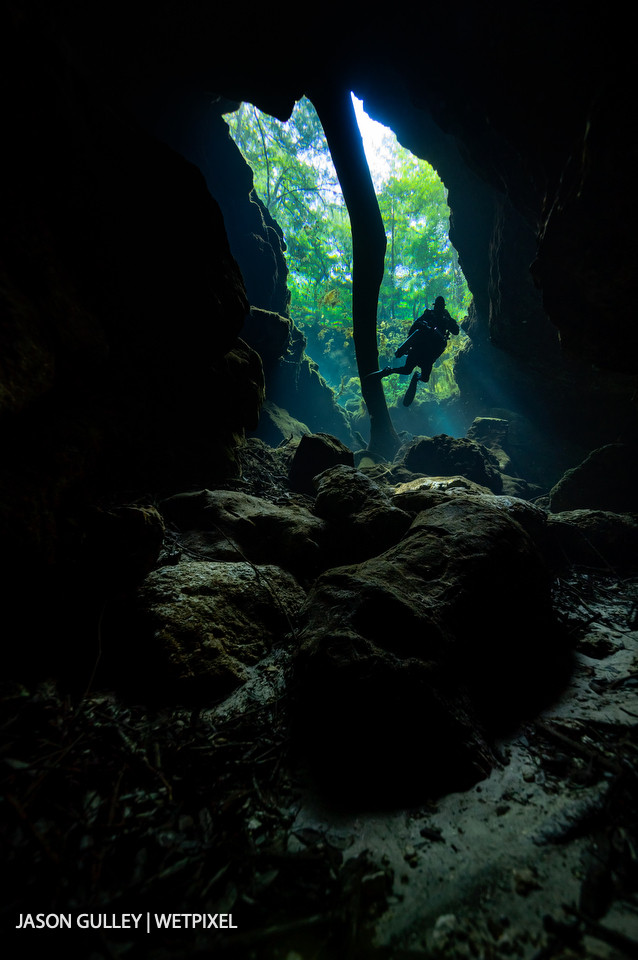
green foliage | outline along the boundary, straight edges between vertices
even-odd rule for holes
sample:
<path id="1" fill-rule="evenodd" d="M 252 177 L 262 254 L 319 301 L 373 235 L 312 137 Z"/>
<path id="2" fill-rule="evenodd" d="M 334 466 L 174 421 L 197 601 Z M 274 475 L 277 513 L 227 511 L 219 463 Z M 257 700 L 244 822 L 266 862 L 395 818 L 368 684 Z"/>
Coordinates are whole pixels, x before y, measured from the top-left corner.
<path id="1" fill-rule="evenodd" d="M 254 188 L 280 225 L 286 238 L 292 318 L 308 339 L 308 354 L 319 363 L 323 376 L 335 387 L 339 400 L 351 409 L 361 403 L 352 336 L 352 246 L 349 219 L 322 129 L 312 104 L 304 98 L 298 103 L 290 120 L 284 125 L 246 103 L 227 118 L 232 135 L 254 172 Z M 449 239 L 449 213 L 446 190 L 433 168 L 401 147 L 389 131 L 376 151 L 376 159 L 383 156 L 384 164 L 370 162 L 387 238 L 386 266 L 379 297 L 378 330 L 380 365 L 395 364 L 394 350 L 404 340 L 414 319 L 441 294 L 452 316 L 463 319 L 472 297 Z M 436 363 L 426 389 L 430 394 L 442 399 L 458 393 L 453 374 L 453 361 L 465 335 L 452 338 L 446 351 Z M 409 380 L 395 376 L 383 380 L 388 403 L 395 403 L 404 393 Z"/>

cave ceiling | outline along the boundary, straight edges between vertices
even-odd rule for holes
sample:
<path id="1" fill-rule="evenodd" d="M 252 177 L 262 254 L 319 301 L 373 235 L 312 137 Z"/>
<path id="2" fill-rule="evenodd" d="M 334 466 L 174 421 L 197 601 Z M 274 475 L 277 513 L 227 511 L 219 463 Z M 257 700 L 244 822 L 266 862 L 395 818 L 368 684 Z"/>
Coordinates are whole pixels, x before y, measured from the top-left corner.
<path id="1" fill-rule="evenodd" d="M 638 338 L 634 326 L 621 318 L 633 293 L 636 134 L 629 94 L 630 38 L 614 3 L 604 9 L 546 2 L 425 4 L 373 16 L 356 4 L 341 6 L 337 15 L 290 6 L 246 10 L 195 1 L 141 7 L 107 4 L 79 9 L 74 4 L 33 5 L 78 68 L 109 93 L 130 102 L 150 91 L 190 87 L 218 96 L 249 101 L 283 121 L 289 117 L 297 99 L 321 83 L 347 85 L 363 98 L 369 114 L 394 129 L 403 145 L 433 163 L 450 189 L 450 204 L 460 232 L 454 241 L 480 310 L 490 317 L 491 334 L 507 348 L 507 320 L 489 305 L 486 258 L 476 251 L 490 241 L 471 206 L 484 193 L 517 212 L 538 248 L 525 254 L 546 315 L 560 334 L 564 347 L 578 358 L 624 374 L 637 372 Z M 462 204 L 477 224 L 462 226 Z M 610 324 L 621 337 L 609 338 Z"/>
<path id="2" fill-rule="evenodd" d="M 529 181 L 526 200 L 539 195 L 558 179 L 573 145 L 583 136 L 590 106 L 624 69 L 617 30 L 610 18 L 601 19 L 594 11 L 573 13 L 572 6 L 543 3 L 424 4 L 393 19 L 352 13 L 311 23 L 283 5 L 274 20 L 271 11 L 252 11 L 245 21 L 233 11 L 201 2 L 166 4 L 138 14 L 127 9 L 125 29 L 109 4 L 101 19 L 94 11 L 59 16 L 60 27 L 79 64 L 113 88 L 119 84 L 126 94 L 138 87 L 187 83 L 239 100 L 247 100 L 282 120 L 288 119 L 296 101 L 311 88 L 326 82 L 345 84 L 365 94 L 403 96 L 414 108 L 429 111 L 443 130 L 461 139 L 472 163 L 498 188 L 507 189 L 515 156 Z"/>
<path id="3" fill-rule="evenodd" d="M 80 66 L 109 88 L 129 97 L 151 88 L 189 85 L 233 99 L 250 101 L 280 119 L 287 120 L 297 99 L 317 84 L 334 82 L 352 87 L 374 117 L 395 129 L 404 145 L 435 164 L 444 179 L 460 154 L 471 183 L 471 173 L 508 201 L 542 241 L 534 265 L 534 280 L 543 293 L 544 309 L 570 349 L 591 361 L 626 372 L 635 371 L 636 335 L 630 326 L 622 331 L 631 343 L 616 350 L 599 328 L 627 302 L 631 287 L 633 231 L 625 225 L 636 200 L 630 156 L 636 160 L 635 135 L 626 123 L 629 64 L 621 18 L 613 16 L 614 4 L 601 15 L 597 8 L 545 3 L 461 3 L 403 8 L 393 17 L 363 13 L 359 5 L 344 5 L 337 15 L 300 16 L 300 7 L 252 9 L 244 18 L 236 9 L 200 2 L 166 4 L 117 16 L 114 5 L 70 14 L 63 4 L 56 25 Z M 441 150 L 423 132 L 432 122 L 454 149 Z M 458 243 L 463 263 L 473 259 Z"/>

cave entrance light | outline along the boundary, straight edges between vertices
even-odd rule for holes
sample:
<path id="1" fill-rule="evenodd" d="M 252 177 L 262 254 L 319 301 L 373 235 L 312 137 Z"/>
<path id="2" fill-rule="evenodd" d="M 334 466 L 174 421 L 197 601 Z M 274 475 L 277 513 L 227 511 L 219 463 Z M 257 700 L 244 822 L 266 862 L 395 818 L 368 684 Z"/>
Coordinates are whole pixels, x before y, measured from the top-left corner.
<path id="1" fill-rule="evenodd" d="M 291 295 L 291 317 L 307 338 L 307 354 L 317 362 L 324 378 L 334 388 L 339 402 L 353 412 L 362 405 L 352 334 L 352 243 L 348 215 L 323 130 L 310 100 L 301 99 L 288 122 L 283 124 L 249 104 L 242 104 L 239 111 L 227 117 L 231 133 L 253 171 L 255 191 L 283 231 L 287 246 L 288 284 Z M 355 111 L 386 232 L 387 246 L 384 276 L 378 302 L 377 331 L 380 364 L 395 363 L 394 350 L 405 338 L 411 323 L 442 294 L 453 317 L 463 319 L 472 298 L 449 237 L 449 212 L 446 189 L 432 166 L 400 146 L 393 132 L 365 114 L 362 102 L 352 95 Z M 459 394 L 453 374 L 454 357 L 466 337 L 463 333 L 452 339 L 444 355 L 436 362 L 428 385 L 421 384 L 414 407 L 424 401 L 440 400 Z M 382 383 L 389 406 L 400 403 L 408 383 L 405 377 L 391 376 Z"/>

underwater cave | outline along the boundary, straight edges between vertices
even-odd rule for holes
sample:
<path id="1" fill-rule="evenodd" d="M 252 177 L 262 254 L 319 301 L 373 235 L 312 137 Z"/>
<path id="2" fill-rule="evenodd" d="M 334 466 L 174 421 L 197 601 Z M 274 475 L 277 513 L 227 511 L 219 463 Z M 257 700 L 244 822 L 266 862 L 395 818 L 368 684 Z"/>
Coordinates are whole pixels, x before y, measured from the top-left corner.
<path id="1" fill-rule="evenodd" d="M 308 30 L 295 17 L 212 7 L 201 0 L 146 9 L 7 1 L 1 15 L 5 156 L 0 342 L 0 527 L 7 557 L 3 578 L 2 845 L 11 890 L 0 908 L 3 936 L 15 953 L 51 950 L 91 960 L 220 956 L 238 960 L 413 960 L 420 958 L 622 959 L 638 951 L 638 510 L 635 491 L 638 346 L 633 318 L 636 200 L 630 30 L 619 35 L 616 19 L 539 2 L 426 8 L 397 19 L 359 18 L 356 29 Z M 449 313 L 448 341 L 423 359 L 408 337 L 442 296 Z M 366 156 L 357 119 L 362 111 L 387 131 Z"/>

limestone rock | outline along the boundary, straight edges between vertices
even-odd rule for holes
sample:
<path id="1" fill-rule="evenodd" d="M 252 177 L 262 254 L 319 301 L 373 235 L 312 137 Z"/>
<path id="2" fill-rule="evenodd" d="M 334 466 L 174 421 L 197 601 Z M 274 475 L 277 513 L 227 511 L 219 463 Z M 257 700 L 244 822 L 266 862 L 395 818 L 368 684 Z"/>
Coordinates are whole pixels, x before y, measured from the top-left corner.
<path id="1" fill-rule="evenodd" d="M 404 466 L 413 472 L 434 476 L 453 476 L 460 475 L 490 489 L 492 492 L 499 493 L 502 487 L 502 482 L 498 469 L 498 461 L 483 445 L 464 438 L 455 438 L 442 434 L 434 437 L 417 437 L 410 444 L 403 458 Z"/>
<path id="2" fill-rule="evenodd" d="M 388 495 L 380 486 L 365 473 L 352 466 L 339 464 L 324 471 L 316 477 L 316 490 L 315 509 L 318 515 L 328 520 L 340 522 L 348 519 L 364 511 L 373 504 L 395 510 Z"/>
<path id="3" fill-rule="evenodd" d="M 466 438 L 484 445 L 495 457 L 498 463 L 499 470 L 504 473 L 510 473 L 512 469 L 512 459 L 506 451 L 509 424 L 505 419 L 493 417 L 476 417 L 467 432 Z"/>
<path id="4" fill-rule="evenodd" d="M 310 429 L 303 423 L 296 419 L 286 410 L 269 400 L 265 400 L 261 410 L 258 427 L 255 432 L 256 437 L 271 445 L 276 446 L 283 441 L 293 437 L 299 438 L 311 433 Z"/>
<path id="5" fill-rule="evenodd" d="M 354 443 L 349 420 L 344 410 L 336 400 L 334 392 L 320 373 L 318 365 L 303 352 L 299 357 L 296 353 L 305 343 L 305 336 L 293 326 L 292 336 L 294 341 L 290 356 L 281 361 L 268 382 L 267 389 L 268 397 L 279 406 L 288 410 L 294 418 L 307 425 L 313 434 L 321 432 L 336 437 L 349 447 Z"/>
<path id="6" fill-rule="evenodd" d="M 308 576 L 319 569 L 321 562 L 321 548 L 326 524 L 301 505 L 281 506 L 242 492 L 223 490 L 202 490 L 197 492 L 178 494 L 163 501 L 160 506 L 163 516 L 177 525 L 182 533 L 181 542 L 188 552 L 200 559 L 233 560 L 244 559 L 254 563 L 274 563 L 302 576 Z"/>
<path id="7" fill-rule="evenodd" d="M 383 488 L 360 470 L 341 463 L 316 476 L 317 493 L 315 503 L 315 512 L 328 523 L 333 534 L 334 548 L 338 551 L 341 563 L 355 562 L 382 552 L 401 538 L 411 523 L 411 516 L 394 504 Z"/>
<path id="8" fill-rule="evenodd" d="M 418 478 L 412 481 L 400 484 L 394 489 L 393 498 L 396 505 L 415 516 L 422 510 L 427 510 L 451 500 L 462 499 L 475 503 L 486 505 L 505 512 L 514 520 L 518 522 L 539 547 L 545 548 L 547 537 L 547 514 L 543 509 L 519 497 L 502 494 L 494 494 L 486 488 L 460 477 L 450 478 Z"/>
<path id="9" fill-rule="evenodd" d="M 331 435 L 323 433 L 316 433 L 311 435 L 302 437 L 292 459 L 289 476 L 291 485 L 294 489 L 305 492 L 310 492 L 314 490 L 312 481 L 315 476 L 327 469 L 338 464 L 345 464 L 354 467 L 354 454 L 342 441 Z"/>
<path id="10" fill-rule="evenodd" d="M 395 791 L 459 789 L 486 773 L 490 760 L 477 718 L 492 724 L 525 709 L 545 693 L 550 676 L 558 674 L 548 568 L 526 531 L 501 508 L 459 497 L 420 513 L 401 542 L 368 561 L 326 571 L 317 581 L 302 609 L 301 647 L 296 664 L 302 728 L 313 743 L 322 777 L 332 769 L 355 790 L 356 782 Z"/>
<path id="11" fill-rule="evenodd" d="M 597 567 L 625 567 L 634 568 L 638 563 L 638 514 L 621 514 L 600 510 L 578 509 L 549 515 L 548 528 L 554 548 L 554 559 L 558 566 L 580 564 Z"/>
<path id="12" fill-rule="evenodd" d="M 535 500 L 541 497 L 544 492 L 544 488 L 537 484 L 526 480 L 517 476 L 513 476 L 503 473 L 502 476 L 502 494 L 526 500 Z"/>
<path id="13" fill-rule="evenodd" d="M 152 640 L 148 655 L 147 670 L 166 674 L 186 690 L 203 691 L 216 696 L 229 692 L 247 678 L 247 667 L 254 664 L 287 634 L 306 595 L 291 575 L 273 565 L 256 566 L 243 562 L 189 562 L 164 567 L 150 574 L 139 591 L 139 627 L 141 635 L 152 633 Z"/>
<path id="14" fill-rule="evenodd" d="M 275 361 L 285 356 L 289 344 L 291 323 L 290 319 L 272 311 L 262 309 L 252 306 L 246 317 L 242 331 L 242 336 L 251 347 L 259 353 L 265 369 L 268 370 Z"/>
<path id="15" fill-rule="evenodd" d="M 135 584 L 144 578 L 153 568 L 158 561 L 165 531 L 163 519 L 157 509 L 150 505 L 123 505 L 105 509 L 95 509 L 87 522 L 82 560 L 83 566 L 94 571 L 93 576 L 98 576 L 111 587 Z"/>
<path id="16" fill-rule="evenodd" d="M 463 491 L 467 493 L 487 494 L 491 495 L 489 488 L 460 476 L 429 477 L 419 477 L 397 484 L 393 491 L 393 499 L 397 506 L 414 513 L 440 502 L 445 502 L 452 491 Z"/>
<path id="17" fill-rule="evenodd" d="M 567 471 L 550 492 L 550 509 L 555 513 L 584 508 L 622 513 L 635 511 L 635 473 L 638 462 L 638 450 L 635 445 L 612 443 L 591 452 L 582 463 Z"/>

